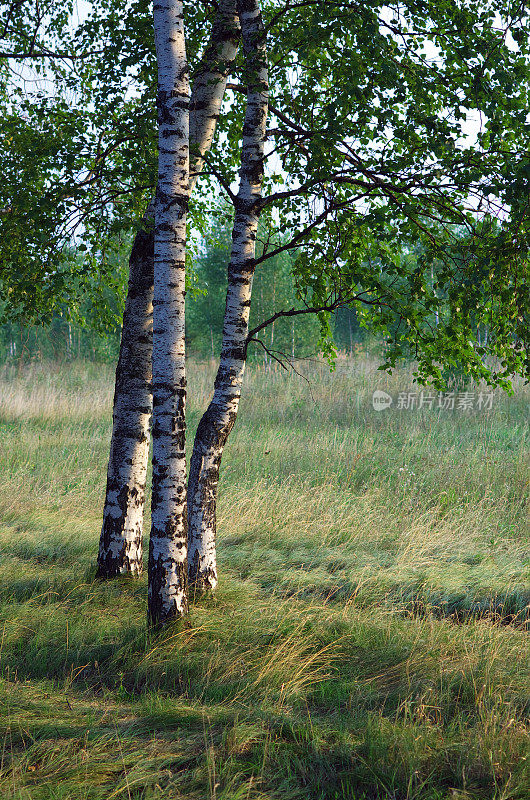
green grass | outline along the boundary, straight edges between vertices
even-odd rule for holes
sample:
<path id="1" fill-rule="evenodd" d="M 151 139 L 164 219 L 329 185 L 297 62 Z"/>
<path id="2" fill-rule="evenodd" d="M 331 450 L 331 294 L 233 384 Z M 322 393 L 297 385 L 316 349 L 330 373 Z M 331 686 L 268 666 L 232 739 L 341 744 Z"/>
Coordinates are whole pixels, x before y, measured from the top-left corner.
<path id="1" fill-rule="evenodd" d="M 518 386 L 514 397 L 495 395 L 492 412 L 372 411 L 370 394 L 377 387 L 395 394 L 412 386 L 407 369 L 390 378 L 379 374 L 369 360 L 341 361 L 334 376 L 319 364 L 305 367 L 311 386 L 297 376 L 254 368 L 249 371 L 239 419 L 224 455 L 219 508 L 220 585 L 216 597 L 192 604 L 190 628 L 175 626 L 156 637 L 146 633 L 145 579 L 100 585 L 93 578 L 110 430 L 112 375 L 107 367 L 88 365 L 5 368 L 0 378 L 0 706 L 0 797 L 9 800 L 152 800 L 156 798 L 364 800 L 524 800 L 530 796 L 529 542 L 528 529 L 528 389 Z M 210 396 L 213 366 L 190 363 L 190 431 Z"/>

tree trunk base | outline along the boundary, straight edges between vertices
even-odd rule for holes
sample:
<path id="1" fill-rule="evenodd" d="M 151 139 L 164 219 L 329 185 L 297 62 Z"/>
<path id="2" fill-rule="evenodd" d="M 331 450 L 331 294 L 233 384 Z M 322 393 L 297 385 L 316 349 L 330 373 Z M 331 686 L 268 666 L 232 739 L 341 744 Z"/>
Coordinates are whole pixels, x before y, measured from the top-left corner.
<path id="1" fill-rule="evenodd" d="M 218 584 L 218 580 L 216 571 L 210 568 L 209 570 L 194 574 L 190 572 L 188 577 L 189 583 L 189 592 L 190 598 L 197 599 L 215 594 Z"/>

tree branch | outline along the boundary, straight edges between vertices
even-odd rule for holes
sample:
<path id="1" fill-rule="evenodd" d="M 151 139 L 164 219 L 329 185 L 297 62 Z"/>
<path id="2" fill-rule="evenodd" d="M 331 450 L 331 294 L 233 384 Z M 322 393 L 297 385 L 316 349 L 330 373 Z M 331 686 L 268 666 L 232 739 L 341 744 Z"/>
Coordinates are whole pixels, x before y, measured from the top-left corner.
<path id="1" fill-rule="evenodd" d="M 303 309 L 297 309 L 293 308 L 288 310 L 282 310 L 277 312 L 259 325 L 249 331 L 247 338 L 247 343 L 253 340 L 258 341 L 260 340 L 254 339 L 255 335 L 278 319 L 285 317 L 291 317 L 311 313 L 315 314 L 324 311 L 332 311 L 345 304 L 345 301 L 342 297 L 330 303 L 317 306 L 307 307 Z"/>

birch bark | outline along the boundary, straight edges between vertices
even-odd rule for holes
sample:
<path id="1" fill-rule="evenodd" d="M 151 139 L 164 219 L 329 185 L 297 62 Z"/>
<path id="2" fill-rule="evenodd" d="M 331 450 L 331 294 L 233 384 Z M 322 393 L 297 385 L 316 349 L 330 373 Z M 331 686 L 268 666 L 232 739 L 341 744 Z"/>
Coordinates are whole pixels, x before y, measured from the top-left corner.
<path id="1" fill-rule="evenodd" d="M 131 254 L 128 292 L 124 316 L 119 359 L 116 372 L 112 435 L 107 477 L 107 486 L 98 558 L 98 578 L 111 578 L 123 573 L 138 574 L 142 571 L 142 538 L 149 441 L 152 407 L 152 323 L 154 234 L 153 229 L 154 201 L 146 212 L 141 230 L 137 233 Z M 205 154 L 211 146 L 228 77 L 239 46 L 240 32 L 235 0 L 220 0 L 217 13 L 213 21 L 211 36 L 194 79 L 190 104 L 190 190 L 192 190 L 202 169 Z"/>
<path id="2" fill-rule="evenodd" d="M 185 360 L 185 279 L 186 227 L 189 192 L 189 79 L 185 43 L 182 0 L 155 0 L 153 8 L 155 42 L 158 71 L 157 107 L 158 111 L 158 178 L 155 202 L 152 381 L 153 393 L 153 480 L 151 513 L 152 517 L 148 569 L 148 618 L 151 623 L 157 625 L 182 616 L 187 612 L 187 577 L 186 554 L 187 548 L 185 422 L 186 383 Z"/>
<path id="3" fill-rule="evenodd" d="M 124 313 L 119 357 L 116 373 L 113 412 L 113 423 L 102 528 L 99 547 L 97 575 L 101 578 L 110 578 L 122 573 L 139 574 L 142 568 L 142 539 L 145 493 L 149 448 L 149 433 L 152 409 L 151 376 L 153 289 L 153 240 L 152 223 L 153 205 L 146 212 L 143 222 L 144 227 L 136 234 L 129 262 L 129 276 L 128 291 Z"/>
<path id="4" fill-rule="evenodd" d="M 254 266 L 256 238 L 262 192 L 265 135 L 268 104 L 268 73 L 265 34 L 259 0 L 237 0 L 245 58 L 245 80 L 247 88 L 247 103 L 243 130 L 239 189 L 236 199 L 231 251 L 220 363 L 214 386 L 214 396 L 197 429 L 190 466 L 188 489 L 188 559 L 189 579 L 194 591 L 202 592 L 215 589 L 217 584 L 216 547 L 216 502 L 220 465 L 224 446 L 236 420 L 246 359 L 248 327 Z"/>

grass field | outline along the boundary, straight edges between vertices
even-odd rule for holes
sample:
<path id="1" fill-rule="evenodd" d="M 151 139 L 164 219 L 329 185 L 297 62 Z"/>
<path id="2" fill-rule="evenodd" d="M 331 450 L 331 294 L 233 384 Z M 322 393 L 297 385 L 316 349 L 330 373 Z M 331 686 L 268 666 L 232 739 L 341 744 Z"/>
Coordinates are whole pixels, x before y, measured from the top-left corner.
<path id="1" fill-rule="evenodd" d="M 156 798 L 324 800 L 527 800 L 530 796 L 530 709 L 528 467 L 529 388 L 518 387 L 513 398 L 496 393 L 490 411 L 401 410 L 372 411 L 371 396 L 376 387 L 396 396 L 412 386 L 407 369 L 389 378 L 368 361 L 340 361 L 335 375 L 319 364 L 305 366 L 310 386 L 298 376 L 250 368 L 240 415 L 224 456 L 219 511 L 220 586 L 216 597 L 192 604 L 190 628 L 173 627 L 157 637 L 146 635 L 146 580 L 97 584 L 93 578 L 110 432 L 112 372 L 102 365 L 37 365 L 22 369 L 5 367 L 0 378 L 0 798 L 7 800 L 152 800 Z M 210 394 L 213 366 L 189 364 L 191 432 Z"/>

